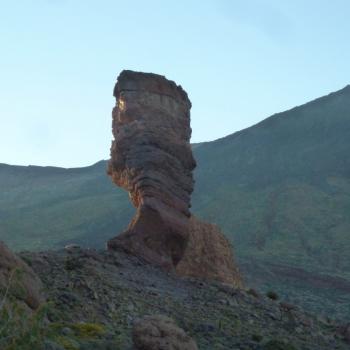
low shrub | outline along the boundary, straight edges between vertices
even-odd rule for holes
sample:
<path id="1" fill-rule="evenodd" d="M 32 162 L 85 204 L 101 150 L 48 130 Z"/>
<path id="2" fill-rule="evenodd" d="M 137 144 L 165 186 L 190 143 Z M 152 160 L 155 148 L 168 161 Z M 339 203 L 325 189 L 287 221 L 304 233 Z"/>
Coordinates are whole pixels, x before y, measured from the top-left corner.
<path id="1" fill-rule="evenodd" d="M 273 300 L 278 300 L 279 298 L 278 294 L 276 292 L 272 291 L 268 291 L 266 294 L 267 297 Z"/>

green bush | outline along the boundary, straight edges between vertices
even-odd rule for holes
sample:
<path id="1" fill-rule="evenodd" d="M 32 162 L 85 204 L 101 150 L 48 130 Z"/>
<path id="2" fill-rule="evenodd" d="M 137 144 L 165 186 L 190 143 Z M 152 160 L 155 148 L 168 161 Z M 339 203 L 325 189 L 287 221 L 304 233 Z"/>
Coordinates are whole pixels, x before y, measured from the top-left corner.
<path id="1" fill-rule="evenodd" d="M 98 337 L 102 335 L 106 332 L 104 327 L 102 325 L 94 323 L 78 323 L 73 325 L 72 324 L 72 328 L 75 332 L 78 337 L 83 338 L 93 338 Z"/>
<path id="2" fill-rule="evenodd" d="M 278 294 L 276 292 L 272 291 L 268 291 L 266 294 L 267 297 L 273 300 L 278 300 L 279 298 Z"/>
<path id="3" fill-rule="evenodd" d="M 259 334 L 253 334 L 252 336 L 252 340 L 257 342 L 261 342 L 263 338 L 263 336 Z"/>

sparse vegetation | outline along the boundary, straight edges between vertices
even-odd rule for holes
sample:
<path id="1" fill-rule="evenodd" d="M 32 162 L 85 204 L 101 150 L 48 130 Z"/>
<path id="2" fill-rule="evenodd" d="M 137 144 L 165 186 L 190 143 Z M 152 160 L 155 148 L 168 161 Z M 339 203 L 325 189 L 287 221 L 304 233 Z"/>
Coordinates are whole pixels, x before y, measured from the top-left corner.
<path id="1" fill-rule="evenodd" d="M 18 298 L 18 294 L 12 294 L 13 285 L 20 286 L 20 282 L 21 274 L 15 269 L 12 274 L 7 287 L 1 295 L 0 302 L 0 350 L 40 350 L 45 348 L 45 344 L 51 344 L 54 348 L 54 344 L 59 344 L 66 350 L 80 350 L 80 341 L 93 341 L 101 336 L 106 332 L 105 327 L 100 324 L 86 323 L 76 323 L 70 324 L 57 322 L 53 323 L 49 322 L 50 315 L 55 314 L 59 314 L 54 309 L 53 305 L 47 303 L 43 304 L 36 310 L 31 310 Z M 64 335 L 63 329 L 72 329 L 71 334 Z"/>
<path id="2" fill-rule="evenodd" d="M 28 308 L 20 298 L 23 296 L 21 281 L 21 271 L 15 268 L 10 275 L 7 287 L 1 296 L 0 303 L 0 349 L 7 350 L 26 350 L 39 349 L 42 344 L 45 337 L 46 329 L 46 325 L 45 323 L 48 306 L 48 304 L 42 305 L 38 310 L 34 311 L 29 310 Z"/>
<path id="3" fill-rule="evenodd" d="M 266 350 L 298 350 L 291 344 L 287 343 L 283 341 L 277 340 L 270 340 L 264 345 L 263 349 Z"/>
<path id="4" fill-rule="evenodd" d="M 319 341 L 318 349 L 329 350 L 329 340 L 335 332 L 336 326 L 331 324 L 326 326 L 315 317 L 304 313 L 301 308 L 293 309 L 293 316 L 287 307 L 281 308 L 281 304 L 262 296 L 258 298 L 252 297 L 251 291 L 227 289 L 216 283 L 180 280 L 175 276 L 134 259 L 122 252 L 115 253 L 101 252 L 90 255 L 88 250 L 80 249 L 73 253 L 64 251 L 59 252 L 23 253 L 41 278 L 47 289 L 49 298 L 53 304 L 47 309 L 45 322 L 41 334 L 44 334 L 44 341 L 60 346 L 67 350 L 87 349 L 102 350 L 127 349 L 131 347 L 132 329 L 134 321 L 146 315 L 165 315 L 175 320 L 176 324 L 195 340 L 200 350 L 240 348 L 253 349 L 258 347 L 264 350 L 278 350 L 282 346 L 288 350 L 313 348 L 309 345 Z M 82 261 L 82 267 L 77 270 L 67 270 L 65 265 L 67 256 Z M 336 345 L 345 350 L 347 345 L 339 339 L 334 339 Z M 290 331 L 297 323 L 299 332 Z M 319 340 L 320 330 L 326 336 Z"/>
<path id="5" fill-rule="evenodd" d="M 73 330 L 74 330 L 76 335 L 81 338 L 85 338 L 89 339 L 90 338 L 94 338 L 103 335 L 106 331 L 104 327 L 102 325 L 93 323 L 79 323 L 71 325 Z"/>

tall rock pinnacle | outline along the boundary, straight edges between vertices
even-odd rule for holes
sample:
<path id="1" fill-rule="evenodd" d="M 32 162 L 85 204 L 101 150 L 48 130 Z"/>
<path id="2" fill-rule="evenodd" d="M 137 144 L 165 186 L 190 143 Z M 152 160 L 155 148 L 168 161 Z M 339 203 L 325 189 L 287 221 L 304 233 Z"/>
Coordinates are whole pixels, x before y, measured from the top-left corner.
<path id="1" fill-rule="evenodd" d="M 191 134 L 190 121 L 190 111 L 191 104 L 185 92 L 173 82 L 167 81 L 164 77 L 157 75 L 123 71 L 118 78 L 114 93 L 117 103 L 113 111 L 113 132 L 115 139 L 112 144 L 109 172 L 114 182 L 128 191 L 133 204 L 137 209 L 137 213 L 129 228 L 125 233 L 109 242 L 109 247 L 113 249 L 114 245 L 122 245 L 132 252 L 142 251 L 142 255 L 148 260 L 163 266 L 171 267 L 177 264 L 181 258 L 188 240 L 187 226 L 189 216 L 190 196 L 193 190 L 192 170 L 196 167 L 189 142 Z"/>
<path id="2" fill-rule="evenodd" d="M 192 172 L 196 165 L 189 142 L 191 137 L 190 118 L 191 103 L 185 91 L 173 82 L 160 75 L 128 71 L 123 71 L 119 76 L 114 91 L 116 105 L 113 111 L 113 134 L 115 139 L 112 143 L 108 172 L 114 183 L 128 191 L 133 204 L 137 209 L 136 214 L 126 231 L 122 233 L 108 242 L 108 249 L 121 249 L 138 256 L 149 262 L 170 270 L 176 270 L 180 274 L 215 279 L 231 283 L 239 282 L 239 275 L 234 265 L 230 245 L 218 229 L 212 225 L 203 223 L 193 217 L 190 212 L 190 198 L 194 184 Z M 207 258 L 201 255 L 205 250 L 209 254 L 210 264 Z"/>

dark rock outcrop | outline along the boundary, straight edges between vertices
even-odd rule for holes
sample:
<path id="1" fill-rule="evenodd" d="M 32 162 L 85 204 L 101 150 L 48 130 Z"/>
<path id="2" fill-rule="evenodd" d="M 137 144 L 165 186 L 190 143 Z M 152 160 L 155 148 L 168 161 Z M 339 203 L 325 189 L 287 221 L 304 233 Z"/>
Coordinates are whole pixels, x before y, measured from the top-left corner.
<path id="1" fill-rule="evenodd" d="M 3 298 L 0 302 L 7 302 L 6 298 L 15 298 L 18 300 L 23 301 L 26 305 L 32 309 L 36 309 L 45 300 L 42 291 L 42 284 L 40 280 L 30 267 L 21 259 L 8 249 L 8 248 L 4 243 L 0 241 L 0 294 Z"/>
<path id="2" fill-rule="evenodd" d="M 108 242 L 108 249 L 122 249 L 147 261 L 170 270 L 176 269 L 179 264 L 178 274 L 217 279 L 227 283 L 239 282 L 239 275 L 233 264 L 232 255 L 230 246 L 221 233 L 212 226 L 191 218 L 190 207 L 190 198 L 194 184 L 192 172 L 196 165 L 189 142 L 191 137 L 190 116 L 191 103 L 185 91 L 174 83 L 159 75 L 127 71 L 123 71 L 118 78 L 114 91 L 117 103 L 113 111 L 113 134 L 115 138 L 112 145 L 108 172 L 114 182 L 128 191 L 133 204 L 137 209 L 137 213 L 126 231 Z M 204 256 L 204 252 L 208 253 L 209 258 Z"/>
<path id="3" fill-rule="evenodd" d="M 344 340 L 346 342 L 349 344 L 350 344 L 350 323 L 346 323 L 348 324 L 341 325 L 338 329 L 337 332 Z"/>

